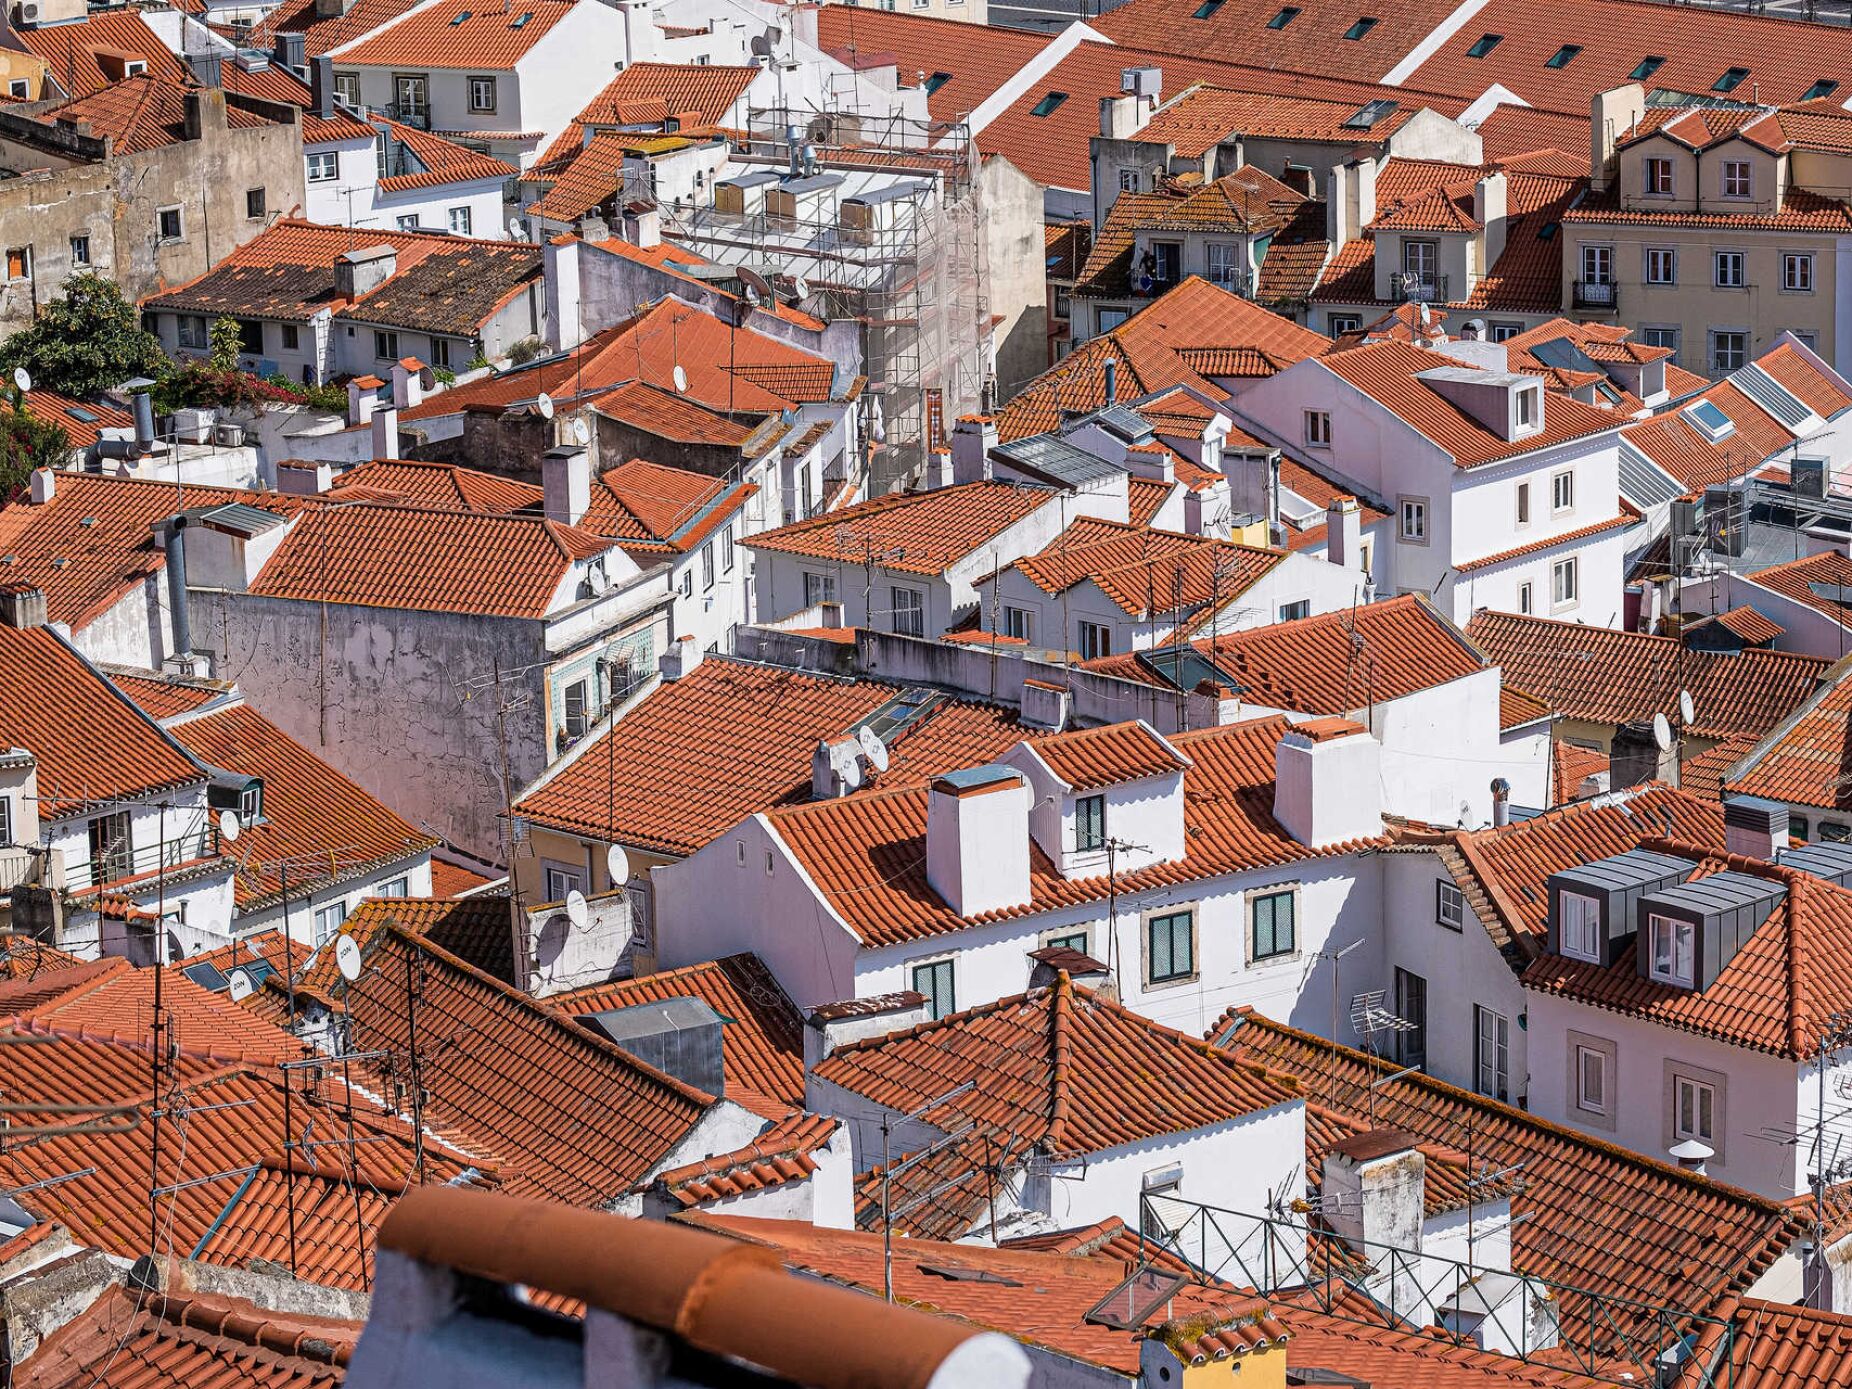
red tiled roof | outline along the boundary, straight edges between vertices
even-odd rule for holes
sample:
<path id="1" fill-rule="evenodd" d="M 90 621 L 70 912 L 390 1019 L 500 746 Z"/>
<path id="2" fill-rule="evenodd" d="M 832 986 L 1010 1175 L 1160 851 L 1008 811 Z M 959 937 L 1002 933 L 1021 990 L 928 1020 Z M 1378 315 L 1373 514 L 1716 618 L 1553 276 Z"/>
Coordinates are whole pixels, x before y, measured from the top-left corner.
<path id="1" fill-rule="evenodd" d="M 190 71 L 135 10 L 118 10 L 93 13 L 76 23 L 23 27 L 13 31 L 16 40 L 26 51 L 46 61 L 50 78 L 67 94 L 75 98 L 92 94 L 124 78 L 123 58 L 145 61 L 148 76 L 179 86 L 195 85 Z"/>
<path id="2" fill-rule="evenodd" d="M 639 563 L 648 563 L 648 553 L 665 550 L 686 553 L 702 543 L 758 491 L 757 484 L 729 484 L 706 474 L 634 459 L 603 472 L 593 490 L 590 507 L 579 523 L 581 528 L 616 538 L 622 544 L 637 544 Z"/>
<path id="3" fill-rule="evenodd" d="M 1416 103 L 1405 102 L 1366 129 L 1346 125 L 1356 114 L 1359 104 L 1355 99 L 1316 98 L 1246 90 L 1232 90 L 1201 83 L 1172 98 L 1137 132 L 1136 139 L 1142 143 L 1171 144 L 1176 155 L 1193 161 L 1237 133 L 1245 138 L 1335 142 L 1354 149 L 1383 144 L 1421 108 Z"/>
<path id="4" fill-rule="evenodd" d="M 1133 0 L 1089 22 L 1117 43 L 1163 51 L 1187 52 L 1292 71 L 1315 71 L 1360 82 L 1377 82 L 1454 8 L 1442 0 L 1426 0 L 1384 13 L 1360 40 L 1347 40 L 1344 35 L 1357 21 L 1356 9 L 1335 4 L 1300 4 L 1298 13 L 1284 28 L 1269 28 L 1265 22 L 1279 7 L 1234 0 L 1200 19 L 1193 16 L 1199 7 L 1180 0 Z"/>
<path id="5" fill-rule="evenodd" d="M 885 791 L 777 810 L 768 815 L 775 831 L 848 927 L 869 947 L 926 938 L 981 922 L 1005 920 L 1101 900 L 1115 885 L 1105 876 L 1065 879 L 1034 843 L 1030 847 L 1030 898 L 1026 904 L 963 918 L 942 900 L 928 882 L 924 850 L 927 794 L 923 788 Z M 1185 778 L 1185 857 L 1118 875 L 1116 891 L 1130 893 L 1246 870 L 1356 852 L 1381 842 L 1367 838 L 1312 850 L 1291 837 L 1271 815 L 1275 748 L 1288 727 L 1284 719 L 1272 718 L 1172 735 L 1169 741 L 1193 763 Z"/>
<path id="6" fill-rule="evenodd" d="M 599 414 L 672 442 L 741 448 L 753 437 L 754 430 L 722 414 L 717 414 L 665 390 L 638 381 L 627 384 L 593 401 L 592 408 Z"/>
<path id="7" fill-rule="evenodd" d="M 212 701 L 227 698 L 236 687 L 224 682 L 133 672 L 125 668 L 111 667 L 104 670 L 111 682 L 153 719 L 160 721 L 197 709 Z"/>
<path id="8" fill-rule="evenodd" d="M 938 575 L 1044 507 L 1060 503 L 1059 492 L 997 481 L 968 483 L 924 492 L 888 494 L 749 537 L 743 543 L 757 551 L 860 564 L 871 545 L 884 569 L 919 575 Z"/>
<path id="9" fill-rule="evenodd" d="M 350 9 L 325 17 L 319 14 L 317 0 L 286 0 L 253 27 L 246 41 L 250 46 L 268 51 L 274 48 L 279 34 L 298 33 L 304 35 L 305 56 L 312 59 L 396 19 L 413 7 L 417 0 L 355 0 Z"/>
<path id="10" fill-rule="evenodd" d="M 249 589 L 254 596 L 355 605 L 537 619 L 552 611 L 574 564 L 609 552 L 610 540 L 542 518 L 371 504 L 363 506 L 304 510 Z"/>
<path id="11" fill-rule="evenodd" d="M 1215 232 L 1255 235 L 1278 233 L 1307 198 L 1260 170 L 1245 165 L 1205 185 L 1166 181 L 1155 192 L 1124 192 L 1115 201 L 1093 241 L 1085 264 L 1077 275 L 1076 294 L 1122 298 L 1134 293 L 1132 274 L 1136 236 L 1141 232 L 1164 231 Z"/>
<path id="12" fill-rule="evenodd" d="M 73 449 L 87 449 L 98 443 L 104 428 L 128 430 L 133 426 L 132 416 L 126 411 L 112 405 L 74 399 L 42 388 L 35 388 L 25 394 L 27 412 L 37 418 L 55 423 L 64 429 Z M 2 406 L 9 411 L 13 407 L 10 393 Z"/>
<path id="13" fill-rule="evenodd" d="M 799 1109 L 758 1136 L 744 1148 L 664 1171 L 656 1179 L 682 1206 L 692 1206 L 719 1201 L 805 1179 L 817 1172 L 818 1164 L 815 1154 L 835 1136 L 840 1121 L 830 1116 L 808 1114 Z"/>
<path id="14" fill-rule="evenodd" d="M 1621 1302 L 1604 1303 L 1597 1317 L 1614 1319 L 1592 1326 L 1587 1298 L 1559 1291 L 1557 1305 L 1565 1337 L 1598 1354 L 1628 1357 L 1628 1336 L 1647 1330 L 1658 1306 L 1710 1307 L 1722 1296 L 1750 1287 L 1793 1243 L 1801 1223 L 1781 1205 L 1539 1119 L 1534 1115 L 1419 1074 L 1391 1075 L 1401 1068 L 1243 1010 L 1229 1013 L 1210 1035 L 1245 1059 L 1298 1077 L 1311 1102 L 1374 1125 L 1391 1125 L 1427 1140 L 1471 1149 L 1475 1163 L 1494 1170 L 1521 1168 L 1523 1189 L 1513 1200 L 1512 1265 L 1571 1288 L 1600 1288 Z"/>
<path id="15" fill-rule="evenodd" d="M 903 686 L 870 680 L 851 680 L 711 657 L 679 681 L 664 684 L 516 805 L 516 814 L 532 823 L 679 856 L 693 853 L 751 813 L 810 799 L 812 754 L 820 740 L 846 736 L 904 691 Z M 891 743 L 889 768 L 876 779 L 882 787 L 920 785 L 934 775 L 987 761 L 1020 740 L 1023 732 L 1008 709 L 949 699 L 932 708 Z"/>
<path id="16" fill-rule="evenodd" d="M 415 157 L 423 169 L 379 177 L 377 186 L 382 193 L 399 193 L 416 190 L 440 188 L 463 183 L 506 180 L 515 177 L 517 169 L 505 161 L 469 148 L 431 132 L 378 116 L 371 116 L 368 122 L 374 130 L 386 132 Z"/>
<path id="17" fill-rule="evenodd" d="M 283 886 L 276 863 L 291 861 L 291 891 L 311 890 L 318 885 L 366 876 L 382 866 L 426 852 L 440 842 L 399 815 L 292 738 L 247 703 L 175 722 L 170 733 L 201 761 L 221 769 L 263 778 L 262 818 L 244 825 L 250 848 L 240 839 L 239 870 L 233 882 L 240 911 L 252 911 L 280 900 Z"/>
<path id="18" fill-rule="evenodd" d="M 1545 538 L 1492 555 L 1456 563 L 1453 567 L 1456 573 L 1470 573 L 1559 546 L 1580 542 L 1637 524 L 1641 519 L 1640 514 L 1628 506 L 1623 499 L 1621 514 L 1608 520 L 1598 521 L 1571 531 Z"/>
<path id="19" fill-rule="evenodd" d="M 1552 745 L 1552 782 L 1551 805 L 1556 806 L 1575 799 L 1584 783 L 1591 777 L 1610 772 L 1610 760 L 1607 754 L 1558 739 Z"/>
<path id="20" fill-rule="evenodd" d="M 1835 810 L 1852 807 L 1852 784 L 1845 777 L 1852 764 L 1852 682 L 1841 671 L 1811 700 L 1800 707 L 1754 750 L 1740 772 L 1725 783 L 1729 791 L 1799 805 Z"/>
<path id="21" fill-rule="evenodd" d="M 340 67 L 416 65 L 419 69 L 459 69 L 475 72 L 511 71 L 574 7 L 580 0 L 520 0 L 506 8 L 471 8 L 472 0 L 438 0 L 419 7 L 334 51 Z"/>
<path id="22" fill-rule="evenodd" d="M 398 459 L 382 459 L 363 463 L 338 475 L 328 495 L 338 501 L 351 489 L 364 488 L 424 507 L 448 508 L 487 513 L 509 513 L 527 510 L 543 504 L 542 488 L 494 474 L 452 464 Z"/>
<path id="23" fill-rule="evenodd" d="M 1827 377 L 1790 344 L 1784 343 L 1756 359 L 1758 365 L 1817 414 L 1830 420 L 1852 405 L 1852 397 L 1842 380 Z"/>
<path id="24" fill-rule="evenodd" d="M 1188 763 L 1175 747 L 1141 719 L 1028 740 L 1028 745 L 1060 780 L 1073 790 L 1093 790 L 1183 771 Z"/>
<path id="25" fill-rule="evenodd" d="M 755 66 L 637 62 L 626 67 L 583 109 L 539 157 L 539 166 L 576 153 L 582 146 L 585 126 L 659 126 L 671 118 L 693 113 L 705 124 L 721 124 L 763 69 Z"/>
<path id="26" fill-rule="evenodd" d="M 1513 686 L 1500 685 L 1500 728 L 1506 731 L 1553 717 L 1554 712 L 1547 703 Z"/>
<path id="27" fill-rule="evenodd" d="M 23 747 L 36 756 L 40 817 L 49 820 L 70 814 L 88 804 L 141 796 L 152 791 L 203 782 L 207 775 L 182 750 L 78 653 L 49 628 L 17 629 L 0 625 L 0 682 L 9 693 L 0 703 L 0 747 Z"/>
<path id="28" fill-rule="evenodd" d="M 497 880 L 456 864 L 434 858 L 431 865 L 433 895 L 440 898 L 455 899 L 460 898 L 476 889 L 485 887 Z"/>
<path id="29" fill-rule="evenodd" d="M 1233 601 L 1278 565 L 1285 556 L 1281 551 L 1086 517 L 1074 522 L 1044 549 L 1009 566 L 1043 590 L 1054 595 L 1090 581 L 1112 602 L 1133 616 L 1153 616 L 1151 611 L 1182 610 L 1188 631 L 1211 610 Z"/>
<path id="30" fill-rule="evenodd" d="M 1609 725 L 1650 718 L 1656 712 L 1677 720 L 1680 688 L 1690 691 L 1698 717 L 1688 732 L 1707 739 L 1759 735 L 1771 728 L 1811 692 L 1827 663 L 1815 657 L 1757 649 L 1725 655 L 1685 650 L 1676 639 L 1560 621 L 1481 610 L 1465 629 L 1469 638 L 1504 670 L 1507 679 L 1548 701 L 1565 717 Z"/>
<path id="31" fill-rule="evenodd" d="M 1237 1065 L 1205 1043 L 1134 1013 L 1102 995 L 1076 986 L 1061 972 L 1053 985 L 896 1032 L 839 1046 L 816 1068 L 815 1079 L 892 1112 L 914 1112 L 957 1084 L 975 1080 L 978 1089 L 932 1108 L 934 1126 L 947 1131 L 968 1126 L 967 1136 L 890 1180 L 897 1204 L 936 1189 L 932 1202 L 907 1216 L 901 1229 L 918 1238 L 957 1238 L 966 1234 L 987 1198 L 987 1167 L 1019 1168 L 1032 1152 L 1092 1154 L 1177 1135 L 1293 1102 L 1299 1091 L 1256 1066 Z M 857 1224 L 880 1229 L 877 1169 L 861 1175 Z M 1166 1097 L 1162 1107 L 1148 1102 L 1154 1090 Z"/>
<path id="32" fill-rule="evenodd" d="M 359 1322 L 269 1311 L 246 1300 L 197 1292 L 132 1292 L 114 1283 L 93 1302 L 43 1340 L 23 1362 L 14 1365 L 10 1383 L 20 1389 L 163 1389 L 167 1386 L 250 1385 L 273 1389 L 330 1389 L 343 1383 L 346 1367 L 363 1325 Z"/>
<path id="33" fill-rule="evenodd" d="M 1843 1389 L 1852 1384 L 1852 1316 L 1740 1296 L 1723 1301 L 1710 1313 L 1714 1319 L 1696 1335 L 1691 1364 L 1712 1367 L 1705 1373 L 1738 1389 Z M 1800 1198 L 1802 1214 L 1811 1217 L 1811 1196 Z"/>
<path id="34" fill-rule="evenodd" d="M 94 136 L 110 138 L 117 154 L 143 153 L 187 139 L 186 97 L 188 89 L 179 82 L 143 73 L 114 83 L 39 113 L 36 118 L 48 124 L 85 125 Z M 277 123 L 229 101 L 226 113 L 228 128 L 247 129 Z"/>
<path id="35" fill-rule="evenodd" d="M 1817 593 L 1811 586 L 1816 583 L 1838 589 L 1843 597 L 1852 587 L 1852 559 L 1836 551 L 1825 551 L 1748 574 L 1749 581 L 1823 614 L 1839 623 L 1852 625 L 1852 603 Z"/>
<path id="36" fill-rule="evenodd" d="M 1753 645 L 1769 642 L 1783 634 L 1785 629 L 1749 606 L 1740 606 L 1722 613 L 1702 618 L 1688 624 L 1684 630 L 1688 633 L 1714 623 L 1724 628 L 1744 642 Z"/>
<path id="37" fill-rule="evenodd" d="M 1623 206 L 1617 185 L 1604 191 L 1594 192 L 1561 216 L 1564 223 L 1601 225 L 1606 224 L 1649 225 L 1686 228 L 1776 230 L 1841 233 L 1852 230 L 1852 209 L 1841 199 L 1792 185 L 1784 193 L 1780 210 L 1768 213 L 1658 210 Z"/>
<path id="38" fill-rule="evenodd" d="M 1575 151 L 1589 148 L 1587 113 L 1550 112 L 1502 102 L 1477 126 L 1486 159 L 1499 160 L 1539 150 Z M 1586 154 L 1564 156 L 1565 162 L 1556 167 L 1569 176 L 1586 177 L 1589 171 Z"/>
<path id="39" fill-rule="evenodd" d="M 929 78 L 944 70 L 948 79 L 927 93 L 927 107 L 933 120 L 963 120 L 1051 42 L 1051 35 L 994 26 L 973 27 L 963 21 L 862 7 L 858 12 L 824 6 L 817 13 L 819 46 L 855 66 L 878 62 L 895 63 L 901 84 L 915 85 L 921 73 Z"/>
<path id="40" fill-rule="evenodd" d="M 694 998 L 706 1003 L 725 1020 L 722 1069 L 729 1098 L 745 1091 L 775 1103 L 802 1108 L 804 1100 L 803 1017 L 757 955 L 738 953 L 713 961 L 551 995 L 542 1000 L 545 1006 L 572 1018 L 672 998 Z"/>

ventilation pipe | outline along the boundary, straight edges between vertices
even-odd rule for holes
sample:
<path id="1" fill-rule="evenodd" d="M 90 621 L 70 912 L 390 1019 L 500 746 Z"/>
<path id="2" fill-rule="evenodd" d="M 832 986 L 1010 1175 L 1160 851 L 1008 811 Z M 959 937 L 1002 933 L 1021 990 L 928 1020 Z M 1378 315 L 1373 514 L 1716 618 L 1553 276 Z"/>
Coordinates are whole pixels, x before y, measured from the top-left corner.
<path id="1" fill-rule="evenodd" d="M 1707 1175 L 1707 1163 L 1715 1154 L 1712 1148 L 1696 1139 L 1689 1139 L 1669 1149 L 1669 1155 L 1680 1168 L 1700 1176 Z"/>
<path id="2" fill-rule="evenodd" d="M 1510 819 L 1510 785 L 1507 779 L 1499 776 L 1491 782 L 1493 826 L 1501 828 L 1508 826 Z"/>
<path id="3" fill-rule="evenodd" d="M 192 652 L 187 589 L 185 551 L 183 533 L 189 522 L 184 514 L 177 513 L 154 523 L 152 528 L 164 547 L 174 655 L 186 655 Z"/>
<path id="4" fill-rule="evenodd" d="M 150 391 L 142 388 L 131 395 L 134 427 L 134 442 L 137 455 L 144 458 L 154 453 L 155 439 L 154 415 Z"/>
<path id="5" fill-rule="evenodd" d="M 1116 404 L 1117 394 L 1117 362 L 1115 358 L 1108 357 L 1104 363 L 1104 381 L 1105 403 L 1109 407 Z"/>

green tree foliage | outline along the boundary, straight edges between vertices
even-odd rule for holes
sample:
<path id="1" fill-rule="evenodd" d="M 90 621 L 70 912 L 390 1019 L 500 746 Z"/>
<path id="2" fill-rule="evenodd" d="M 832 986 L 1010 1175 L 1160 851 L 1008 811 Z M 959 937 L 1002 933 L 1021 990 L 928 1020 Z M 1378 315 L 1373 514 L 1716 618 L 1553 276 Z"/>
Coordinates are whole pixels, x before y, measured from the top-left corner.
<path id="1" fill-rule="evenodd" d="M 157 338 L 142 328 L 138 312 L 114 283 L 90 273 L 69 279 L 64 295 L 46 305 L 32 325 L 0 343 L 0 367 L 7 372 L 24 365 L 36 386 L 85 399 L 136 376 L 159 377 L 170 366 Z"/>
<path id="2" fill-rule="evenodd" d="M 25 409 L 15 407 L 0 410 L 0 504 L 10 500 L 26 486 L 31 472 L 40 467 L 61 468 L 68 463 L 72 447 L 65 429 L 58 423 L 35 416 Z"/>
<path id="3" fill-rule="evenodd" d="M 229 316 L 221 316 L 213 322 L 210 333 L 209 364 L 217 371 L 235 371 L 242 346 L 242 337 L 238 322 Z"/>

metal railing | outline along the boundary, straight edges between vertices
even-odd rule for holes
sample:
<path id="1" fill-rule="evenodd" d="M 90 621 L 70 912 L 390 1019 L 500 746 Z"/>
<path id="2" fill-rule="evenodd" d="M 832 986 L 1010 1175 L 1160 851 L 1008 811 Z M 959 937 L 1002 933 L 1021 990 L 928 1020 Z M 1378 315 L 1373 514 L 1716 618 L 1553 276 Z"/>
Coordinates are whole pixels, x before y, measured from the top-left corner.
<path id="1" fill-rule="evenodd" d="M 125 879 L 153 876 L 162 867 L 173 868 L 217 855 L 220 851 L 220 837 L 216 825 L 204 824 L 197 830 L 156 843 L 109 850 L 84 862 L 67 866 L 66 888 L 71 892 L 82 892 Z"/>
<path id="2" fill-rule="evenodd" d="M 415 129 L 428 130 L 432 127 L 429 106 L 410 106 L 392 104 L 372 109 L 388 118 Z"/>
<path id="3" fill-rule="evenodd" d="M 1612 282 L 1603 282 L 1578 280 L 1574 282 L 1572 293 L 1573 307 L 1583 309 L 1615 310 L 1617 306 L 1617 285 Z"/>
<path id="4" fill-rule="evenodd" d="M 1413 302 L 1449 302 L 1448 275 L 1437 273 L 1391 272 L 1391 298 Z"/>
<path id="5" fill-rule="evenodd" d="M 1729 1389 L 1740 1331 L 1734 1320 L 1643 1302 L 1505 1269 L 1363 1240 L 1341 1240 L 1298 1219 L 1246 1214 L 1147 1192 L 1140 1200 L 1141 1264 L 1161 1250 L 1190 1264 L 1199 1274 L 1272 1296 L 1286 1292 L 1325 1315 L 1357 1324 L 1404 1331 L 1432 1325 L 1438 1338 L 1457 1345 L 1491 1351 L 1635 1389 L 1668 1371 L 1682 1370 L 1689 1389 Z"/>

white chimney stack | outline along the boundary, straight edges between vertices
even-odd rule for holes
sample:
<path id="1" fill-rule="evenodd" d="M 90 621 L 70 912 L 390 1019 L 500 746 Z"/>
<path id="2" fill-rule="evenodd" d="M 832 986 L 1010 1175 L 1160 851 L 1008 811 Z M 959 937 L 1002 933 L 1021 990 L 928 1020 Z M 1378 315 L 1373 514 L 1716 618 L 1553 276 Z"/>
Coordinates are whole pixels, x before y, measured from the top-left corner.
<path id="1" fill-rule="evenodd" d="M 671 643 L 659 659 L 659 675 L 664 682 L 672 682 L 686 676 L 700 665 L 705 652 L 692 636 L 684 635 Z"/>
<path id="2" fill-rule="evenodd" d="M 1321 849 L 1351 841 L 1382 835 L 1382 795 L 1380 779 L 1380 745 L 1363 726 L 1338 717 L 1323 717 L 1296 724 L 1284 733 L 1276 749 L 1275 817 L 1296 840 L 1310 848 Z"/>
<path id="3" fill-rule="evenodd" d="M 56 473 L 47 468 L 37 468 L 30 474 L 29 502 L 35 506 L 44 505 L 52 501 L 56 494 Z"/>
<path id="4" fill-rule="evenodd" d="M 1332 499 L 1327 511 L 1327 560 L 1338 567 L 1362 569 L 1361 516 L 1359 505 L 1354 496 L 1338 495 Z"/>
<path id="5" fill-rule="evenodd" d="M 1726 849 L 1729 853 L 1766 862 L 1773 861 L 1780 851 L 1788 847 L 1790 833 L 1788 808 L 1785 804 L 1752 796 L 1728 796 L 1723 803 Z"/>
<path id="6" fill-rule="evenodd" d="M 379 378 L 371 375 L 363 375 L 351 379 L 347 386 L 348 404 L 347 419 L 350 426 L 366 425 L 370 422 L 379 403 L 377 392 L 385 383 Z"/>
<path id="7" fill-rule="evenodd" d="M 927 867 L 929 884 L 960 917 L 969 917 L 1028 904 L 1030 900 L 1030 789 L 1024 777 L 1013 768 L 993 764 L 944 775 L 933 781 L 928 795 Z"/>
<path id="8" fill-rule="evenodd" d="M 395 362 L 391 369 L 393 401 L 395 407 L 402 410 L 414 408 L 421 404 L 424 398 L 422 379 L 424 364 L 416 358 L 408 357 Z"/>
<path id="9" fill-rule="evenodd" d="M 955 425 L 951 443 L 953 481 L 958 484 L 987 480 L 992 477 L 992 466 L 989 454 L 998 444 L 998 433 L 995 420 L 988 416 L 974 415 L 960 418 Z"/>
<path id="10" fill-rule="evenodd" d="M 570 444 L 550 448 L 543 457 L 544 514 L 548 519 L 560 524 L 577 525 L 590 506 L 590 467 L 588 450 L 582 445 Z"/>
<path id="11" fill-rule="evenodd" d="M 1417 1277 L 1387 1251 L 1392 1249 L 1416 1253 L 1422 1248 L 1425 1213 L 1425 1158 L 1414 1135 L 1390 1128 L 1361 1133 L 1334 1145 L 1325 1155 L 1319 1205 L 1327 1225 L 1379 1272 L 1365 1280 L 1372 1293 L 1405 1316 L 1414 1315 L 1427 1302 Z"/>
<path id="12" fill-rule="evenodd" d="M 371 419 L 372 441 L 372 451 L 374 459 L 397 459 L 400 455 L 398 420 L 398 412 L 395 406 L 387 405 L 374 410 Z"/>

